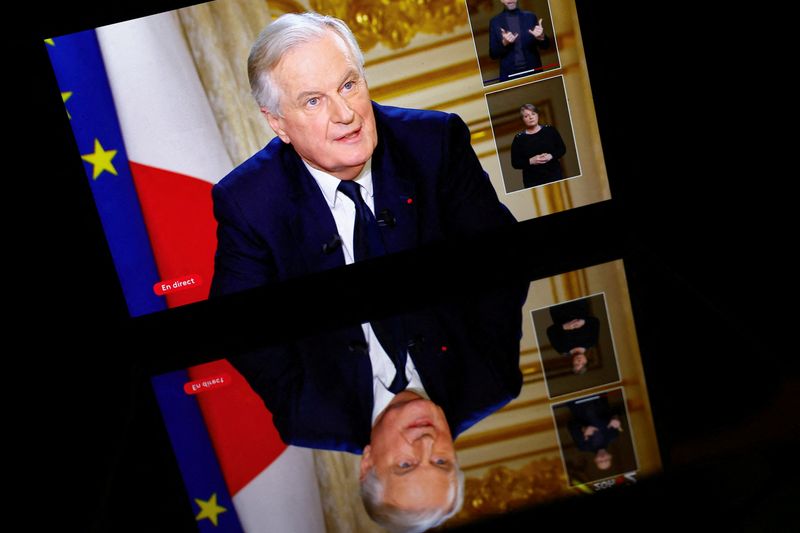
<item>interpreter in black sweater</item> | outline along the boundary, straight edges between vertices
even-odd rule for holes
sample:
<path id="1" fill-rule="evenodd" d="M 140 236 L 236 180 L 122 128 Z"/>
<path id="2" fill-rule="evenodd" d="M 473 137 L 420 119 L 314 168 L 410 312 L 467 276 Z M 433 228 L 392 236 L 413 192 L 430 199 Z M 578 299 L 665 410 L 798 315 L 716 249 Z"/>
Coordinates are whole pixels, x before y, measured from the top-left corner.
<path id="1" fill-rule="evenodd" d="M 566 152 L 566 147 L 558 131 L 552 126 L 539 124 L 539 111 L 533 104 L 524 104 L 520 109 L 521 116 L 525 126 L 525 130 L 517 134 L 513 140 L 511 148 L 512 166 L 523 171 L 523 183 L 525 188 L 546 184 L 563 179 L 563 174 L 559 160 Z"/>
<path id="2" fill-rule="evenodd" d="M 560 304 L 549 308 L 553 323 L 546 332 L 552 347 L 562 355 L 571 357 L 574 374 L 584 374 L 588 369 L 588 358 L 587 351 L 598 343 L 599 331 L 599 320 L 593 316 L 589 308 L 588 300 L 586 298 Z"/>

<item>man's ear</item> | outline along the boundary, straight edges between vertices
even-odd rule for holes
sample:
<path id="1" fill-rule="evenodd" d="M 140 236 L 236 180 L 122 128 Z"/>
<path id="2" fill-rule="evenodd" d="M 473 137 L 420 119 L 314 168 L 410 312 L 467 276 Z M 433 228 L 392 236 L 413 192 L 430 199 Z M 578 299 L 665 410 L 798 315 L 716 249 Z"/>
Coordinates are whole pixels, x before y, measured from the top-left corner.
<path id="1" fill-rule="evenodd" d="M 267 120 L 270 126 L 275 133 L 284 143 L 291 144 L 291 141 L 288 135 L 282 127 L 283 123 L 282 118 L 272 113 L 265 107 L 261 107 L 260 110 Z"/>
<path id="2" fill-rule="evenodd" d="M 366 476 L 370 469 L 374 466 L 371 455 L 371 447 L 372 446 L 368 445 L 364 448 L 360 463 L 360 468 L 359 481 L 363 482 Z"/>

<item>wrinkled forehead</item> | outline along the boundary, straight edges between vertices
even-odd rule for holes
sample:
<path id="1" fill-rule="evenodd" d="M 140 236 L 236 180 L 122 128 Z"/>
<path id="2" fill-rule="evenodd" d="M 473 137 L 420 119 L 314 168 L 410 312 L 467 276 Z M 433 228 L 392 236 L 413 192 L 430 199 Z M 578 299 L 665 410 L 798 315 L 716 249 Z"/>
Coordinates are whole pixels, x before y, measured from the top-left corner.
<path id="1" fill-rule="evenodd" d="M 347 64 L 355 66 L 356 64 L 353 54 L 346 42 L 341 36 L 331 29 L 327 29 L 320 36 L 312 36 L 308 40 L 295 44 L 283 52 L 280 59 L 275 65 L 273 70 L 278 71 L 286 69 L 290 71 L 304 66 L 309 57 L 322 56 L 330 57 L 331 55 L 340 56 Z"/>
<path id="2" fill-rule="evenodd" d="M 271 73 L 271 78 L 281 95 L 281 105 L 295 100 L 307 92 L 326 91 L 341 83 L 344 77 L 353 75 L 359 76 L 360 71 L 343 39 L 332 31 L 327 31 L 325 35 L 297 45 L 286 51 Z"/>

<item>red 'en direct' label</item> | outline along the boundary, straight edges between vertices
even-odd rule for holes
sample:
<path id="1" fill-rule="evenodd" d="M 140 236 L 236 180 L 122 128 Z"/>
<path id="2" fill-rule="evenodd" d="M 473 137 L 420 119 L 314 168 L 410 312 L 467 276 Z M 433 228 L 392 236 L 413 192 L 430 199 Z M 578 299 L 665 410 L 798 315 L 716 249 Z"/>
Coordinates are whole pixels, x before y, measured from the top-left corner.
<path id="1" fill-rule="evenodd" d="M 184 386 L 184 392 L 190 395 L 194 395 L 202 392 L 206 392 L 212 390 L 228 385 L 231 381 L 229 374 L 228 373 L 208 377 L 185 383 Z"/>
<path id="2" fill-rule="evenodd" d="M 202 285 L 202 280 L 200 276 L 196 274 L 193 274 L 167 280 L 160 281 L 154 284 L 153 289 L 156 295 L 160 296 L 174 292 L 195 288 Z"/>

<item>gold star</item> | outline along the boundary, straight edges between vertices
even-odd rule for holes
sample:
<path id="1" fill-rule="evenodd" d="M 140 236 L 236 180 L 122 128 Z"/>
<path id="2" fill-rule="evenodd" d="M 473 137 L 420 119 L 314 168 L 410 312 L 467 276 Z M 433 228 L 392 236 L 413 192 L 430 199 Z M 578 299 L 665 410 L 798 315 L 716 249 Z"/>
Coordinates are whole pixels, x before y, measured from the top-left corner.
<path id="1" fill-rule="evenodd" d="M 93 165 L 93 179 L 96 180 L 103 171 L 107 171 L 116 176 L 117 172 L 113 165 L 112 160 L 115 156 L 118 150 L 104 150 L 98 139 L 95 139 L 94 149 L 94 153 L 90 154 L 82 155 L 82 159 Z"/>
<path id="2" fill-rule="evenodd" d="M 54 42 L 52 38 L 47 38 L 49 39 L 44 39 L 44 41 L 47 45 L 48 44 L 52 46 L 55 46 Z"/>
<path id="3" fill-rule="evenodd" d="M 61 92 L 62 100 L 63 103 L 66 104 L 66 101 L 71 97 L 73 93 L 71 92 Z M 69 119 L 71 120 L 71 115 L 70 115 L 68 110 L 67 109 L 67 114 Z"/>
<path id="4" fill-rule="evenodd" d="M 201 510 L 196 516 L 196 522 L 206 518 L 210 520 L 214 526 L 218 526 L 218 515 L 227 511 L 227 509 L 217 504 L 217 497 L 216 493 L 213 493 L 210 498 L 206 501 L 196 498 L 194 499 Z"/>

